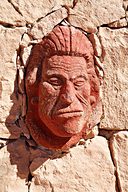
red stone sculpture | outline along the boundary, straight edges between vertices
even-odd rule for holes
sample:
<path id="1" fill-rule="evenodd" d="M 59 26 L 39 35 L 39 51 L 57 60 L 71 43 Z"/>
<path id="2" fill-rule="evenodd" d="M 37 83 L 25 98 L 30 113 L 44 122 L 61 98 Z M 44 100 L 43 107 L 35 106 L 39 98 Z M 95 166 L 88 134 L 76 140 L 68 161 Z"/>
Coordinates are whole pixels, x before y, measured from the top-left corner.
<path id="1" fill-rule="evenodd" d="M 93 57 L 94 55 L 92 46 L 90 42 L 83 32 L 73 27 L 67 26 L 56 26 L 51 33 L 44 37 L 42 41 L 33 47 L 29 60 L 26 72 L 26 86 L 28 109 L 27 108 L 26 123 L 32 136 L 36 143 L 52 149 L 66 149 L 77 143 L 81 138 L 85 138 L 87 134 L 97 122 L 97 117 L 101 112 L 100 104 L 99 89 L 100 83 L 98 71 L 95 66 Z"/>

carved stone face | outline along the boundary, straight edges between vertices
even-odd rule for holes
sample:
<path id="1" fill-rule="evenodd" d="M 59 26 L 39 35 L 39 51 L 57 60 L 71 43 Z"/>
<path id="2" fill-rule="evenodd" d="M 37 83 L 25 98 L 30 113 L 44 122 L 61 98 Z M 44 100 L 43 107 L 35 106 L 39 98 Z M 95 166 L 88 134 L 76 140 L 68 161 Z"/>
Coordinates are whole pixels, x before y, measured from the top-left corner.
<path id="1" fill-rule="evenodd" d="M 33 47 L 28 63 L 25 77 L 27 98 L 27 105 L 26 124 L 34 140 L 40 145 L 54 149 L 65 149 L 69 148 L 78 142 L 82 138 L 86 138 L 86 136 L 94 126 L 98 123 L 102 111 L 99 93 L 99 88 L 100 84 L 99 75 L 93 59 L 94 55 L 92 44 L 90 42 L 83 32 L 70 26 L 60 26 L 58 25 L 39 43 Z"/>
<path id="2" fill-rule="evenodd" d="M 51 132 L 58 136 L 65 137 L 71 137 L 72 135 L 80 133 L 86 124 L 88 119 L 90 116 L 91 109 L 90 102 L 90 82 L 89 77 L 87 71 L 87 63 L 83 57 L 69 56 L 57 56 L 55 55 L 50 58 L 46 59 L 43 64 L 41 81 L 39 87 L 39 105 L 38 109 L 40 119 L 41 119 Z"/>

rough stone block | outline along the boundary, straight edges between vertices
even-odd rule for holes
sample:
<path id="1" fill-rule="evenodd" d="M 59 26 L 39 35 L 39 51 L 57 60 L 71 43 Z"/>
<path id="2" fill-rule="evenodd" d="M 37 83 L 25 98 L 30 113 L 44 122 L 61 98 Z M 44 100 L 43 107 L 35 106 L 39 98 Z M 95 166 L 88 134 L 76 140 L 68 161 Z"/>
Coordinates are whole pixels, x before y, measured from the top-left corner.
<path id="1" fill-rule="evenodd" d="M 46 15 L 51 13 L 55 11 L 56 10 L 60 9 L 61 7 L 65 5 L 66 6 L 71 6 L 72 8 L 73 0 L 51 0 L 41 0 L 37 2 L 36 0 L 27 0 L 29 1 L 23 0 L 10 0 L 11 4 L 20 12 L 23 17 L 27 22 L 28 23 L 33 23 L 46 16 Z"/>
<path id="2" fill-rule="evenodd" d="M 114 162 L 116 168 L 118 180 L 119 190 L 121 192 L 128 192 L 128 131 L 121 131 L 115 134 L 114 134 L 110 141 L 110 145 Z"/>
<path id="3" fill-rule="evenodd" d="M 22 26 L 26 24 L 24 23 L 26 23 L 24 19 L 14 8 L 9 1 L 5 0 L 3 1 L 1 0 L 0 3 L 1 4 L 0 9 L 0 23 L 4 25 L 5 26 L 9 26 L 7 25 L 13 26 L 11 25 L 18 26 Z"/>
<path id="4" fill-rule="evenodd" d="M 122 6 L 123 6 L 123 0 L 113 0 L 105 1 L 101 0 L 95 1 L 97 0 L 93 0 L 89 1 L 78 1 L 74 9 L 70 9 L 69 15 L 68 19 L 71 24 L 77 27 L 79 27 L 83 29 L 88 32 L 95 32 L 97 28 L 98 27 L 104 24 L 107 24 L 120 19 L 120 18 L 125 16 L 125 11 Z"/>
<path id="5" fill-rule="evenodd" d="M 0 131 L 1 135 L 7 135 L 7 131 L 9 136 L 11 135 L 6 127 L 7 126 L 2 126 L 6 124 L 4 123 L 14 124 L 15 122 L 19 117 L 21 113 L 21 107 L 22 101 L 17 97 L 16 93 L 18 93 L 16 84 L 16 74 L 17 70 L 16 65 L 16 50 L 18 49 L 19 43 L 21 39 L 22 34 L 25 32 L 25 28 L 17 28 L 13 29 L 9 28 L 5 28 L 1 26 L 0 27 L 0 39 L 2 43 L 1 42 L 0 50 L 1 54 L 0 55 L 0 73 L 1 89 L 0 108 L 0 123 L 1 123 L 0 127 Z"/>
<path id="6" fill-rule="evenodd" d="M 58 9 L 58 10 L 43 18 L 33 26 L 32 31 L 31 29 L 30 33 L 33 37 L 35 39 L 42 38 L 50 32 L 51 32 L 52 29 L 59 23 L 68 16 L 67 14 L 67 10 L 65 8 L 62 8 Z"/>
<path id="7" fill-rule="evenodd" d="M 30 166 L 30 170 L 33 176 L 32 183 L 30 187 L 30 192 L 42 192 L 44 191 L 51 192 L 52 190 L 56 192 L 77 192 L 75 191 L 84 192 L 105 192 L 103 191 L 115 192 L 115 182 L 114 167 L 111 159 L 110 152 L 108 146 L 107 140 L 103 137 L 97 136 L 89 142 L 87 148 L 82 145 L 70 149 L 70 152 L 59 158 L 50 159 L 46 160 L 46 158 L 35 158 Z M 37 169 L 35 169 L 37 163 L 41 164 L 41 160 L 43 164 Z"/>
<path id="8" fill-rule="evenodd" d="M 16 191 L 22 192 L 26 192 L 28 191 L 28 187 L 25 182 L 26 182 L 25 179 L 26 179 L 28 175 L 29 155 L 28 157 L 29 153 L 26 149 L 24 140 L 18 140 L 16 141 L 11 143 L 4 147 L 0 150 L 0 191 L 3 192 L 18 192 Z"/>
<path id="9" fill-rule="evenodd" d="M 100 128 L 107 129 L 113 129 L 117 130 L 122 129 L 128 129 L 128 76 L 128 62 L 127 64 L 128 58 L 128 29 L 122 29 L 112 30 L 108 28 L 100 28 L 99 33 L 104 51 L 106 55 L 103 63 L 103 67 L 105 72 L 105 77 L 102 90 L 103 94 L 102 103 L 103 103 L 104 111 L 104 115 L 102 119 L 100 124 Z"/>

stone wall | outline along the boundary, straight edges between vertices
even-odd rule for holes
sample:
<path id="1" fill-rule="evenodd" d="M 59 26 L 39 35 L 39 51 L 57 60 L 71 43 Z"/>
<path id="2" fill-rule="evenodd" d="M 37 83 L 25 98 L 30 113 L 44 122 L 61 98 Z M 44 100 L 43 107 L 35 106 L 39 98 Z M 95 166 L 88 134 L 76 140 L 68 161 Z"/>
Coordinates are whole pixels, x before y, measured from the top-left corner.
<path id="1" fill-rule="evenodd" d="M 42 0 L 38 1 L 32 0 L 1 0 L 0 15 L 0 38 L 1 42 L 0 49 L 0 139 L 0 192 L 14 192 L 18 191 L 27 192 L 114 192 L 128 192 L 128 0 L 110 0 L 106 1 L 100 0 L 51 0 Z M 66 25 L 71 25 L 85 31 L 93 45 L 95 52 L 95 61 L 102 66 L 105 74 L 103 82 L 101 86 L 101 94 L 103 106 L 103 112 L 101 120 L 94 129 L 87 141 L 82 140 L 67 152 L 49 150 L 43 147 L 37 146 L 30 136 L 25 124 L 26 104 L 26 96 L 24 82 L 24 78 L 27 60 L 31 51 L 32 46 L 37 43 L 59 23 Z"/>

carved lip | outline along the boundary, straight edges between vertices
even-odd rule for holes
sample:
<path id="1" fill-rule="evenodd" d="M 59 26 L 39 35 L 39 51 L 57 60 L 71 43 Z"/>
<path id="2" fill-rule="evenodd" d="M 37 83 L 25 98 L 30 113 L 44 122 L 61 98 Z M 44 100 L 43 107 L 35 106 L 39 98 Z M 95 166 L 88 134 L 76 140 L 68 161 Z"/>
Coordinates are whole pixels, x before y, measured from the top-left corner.
<path id="1" fill-rule="evenodd" d="M 75 110 L 73 111 L 58 111 L 55 115 L 55 116 L 59 116 L 62 117 L 60 116 L 65 117 L 69 117 L 82 116 L 83 115 L 83 111 L 79 110 Z"/>

